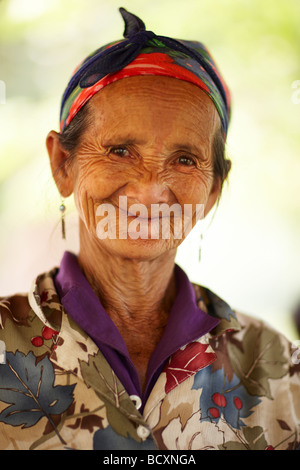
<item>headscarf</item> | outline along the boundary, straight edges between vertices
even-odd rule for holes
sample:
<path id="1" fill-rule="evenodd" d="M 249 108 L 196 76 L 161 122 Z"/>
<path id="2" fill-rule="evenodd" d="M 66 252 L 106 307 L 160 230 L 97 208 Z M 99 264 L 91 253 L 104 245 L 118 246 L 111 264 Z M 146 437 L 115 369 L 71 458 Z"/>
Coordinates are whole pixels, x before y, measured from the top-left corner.
<path id="1" fill-rule="evenodd" d="M 125 23 L 124 39 L 112 42 L 99 48 L 82 61 L 75 70 L 62 97 L 60 116 L 60 129 L 62 133 L 78 112 L 95 94 L 106 86 L 120 79 L 140 75 L 157 75 L 171 77 L 193 83 L 206 93 L 212 100 L 220 117 L 223 131 L 226 139 L 230 115 L 230 93 L 212 57 L 205 46 L 197 41 L 180 40 L 158 35 L 146 29 L 145 25 L 141 19 L 121 7 L 119 10 Z"/>

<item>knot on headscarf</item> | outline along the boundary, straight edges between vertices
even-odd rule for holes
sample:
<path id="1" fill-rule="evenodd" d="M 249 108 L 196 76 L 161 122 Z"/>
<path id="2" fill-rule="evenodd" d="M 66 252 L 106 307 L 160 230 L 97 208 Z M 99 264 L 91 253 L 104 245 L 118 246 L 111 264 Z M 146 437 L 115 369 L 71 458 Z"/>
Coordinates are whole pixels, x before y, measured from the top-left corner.
<path id="1" fill-rule="evenodd" d="M 230 114 L 230 95 L 228 89 L 217 68 L 211 56 L 203 44 L 196 41 L 189 41 L 179 40 L 163 36 L 157 36 L 153 31 L 147 31 L 144 23 L 140 18 L 121 7 L 120 12 L 125 23 L 124 34 L 124 39 L 101 47 L 83 61 L 77 68 L 64 93 L 61 106 L 61 132 L 68 125 L 79 110 L 94 94 L 108 84 L 119 79 L 137 75 L 161 75 L 168 76 L 191 82 L 199 87 L 208 94 L 214 103 L 220 116 L 223 129 L 226 137 Z M 126 70 L 130 63 L 130 72 Z"/>
<path id="2" fill-rule="evenodd" d="M 83 88 L 90 87 L 106 75 L 111 74 L 123 69 L 135 59 L 148 41 L 156 36 L 152 31 L 140 31 L 130 35 L 128 39 L 119 43 L 103 52 L 99 54 L 99 56 L 92 65 L 90 65 L 85 73 L 79 81 L 79 85 Z"/>
<path id="3" fill-rule="evenodd" d="M 125 25 L 123 36 L 126 38 L 128 38 L 133 35 L 142 31 L 145 31 L 146 29 L 144 22 L 138 17 L 135 15 L 129 12 L 125 9 L 122 7 L 120 7 L 119 10 L 123 18 Z"/>

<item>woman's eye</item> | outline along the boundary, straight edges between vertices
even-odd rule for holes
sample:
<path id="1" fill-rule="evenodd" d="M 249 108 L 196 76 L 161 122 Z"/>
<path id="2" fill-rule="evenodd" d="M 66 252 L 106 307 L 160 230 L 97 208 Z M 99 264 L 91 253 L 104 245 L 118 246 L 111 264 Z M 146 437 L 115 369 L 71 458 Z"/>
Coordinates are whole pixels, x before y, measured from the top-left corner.
<path id="1" fill-rule="evenodd" d="M 118 147 L 116 148 L 112 148 L 110 151 L 110 153 L 114 153 L 113 154 L 118 156 L 121 157 L 125 157 L 129 155 L 129 153 L 127 149 L 122 147 Z"/>
<path id="2" fill-rule="evenodd" d="M 195 161 L 191 158 L 186 156 L 182 156 L 178 158 L 178 163 L 182 165 L 188 166 L 192 166 L 193 164 L 195 167 Z"/>

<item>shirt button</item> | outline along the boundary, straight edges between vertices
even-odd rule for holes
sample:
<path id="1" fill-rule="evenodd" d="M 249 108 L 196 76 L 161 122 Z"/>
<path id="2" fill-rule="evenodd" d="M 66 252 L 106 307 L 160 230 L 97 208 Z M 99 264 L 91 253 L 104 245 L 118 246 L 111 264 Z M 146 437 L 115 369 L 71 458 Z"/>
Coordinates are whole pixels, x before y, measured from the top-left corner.
<path id="1" fill-rule="evenodd" d="M 137 433 L 138 437 L 139 437 L 143 440 L 147 439 L 150 434 L 150 430 L 146 427 L 141 425 L 139 425 L 137 429 Z"/>
<path id="2" fill-rule="evenodd" d="M 139 396 L 135 395 L 131 395 L 130 398 L 133 402 L 137 410 L 139 410 L 142 404 L 141 398 Z"/>

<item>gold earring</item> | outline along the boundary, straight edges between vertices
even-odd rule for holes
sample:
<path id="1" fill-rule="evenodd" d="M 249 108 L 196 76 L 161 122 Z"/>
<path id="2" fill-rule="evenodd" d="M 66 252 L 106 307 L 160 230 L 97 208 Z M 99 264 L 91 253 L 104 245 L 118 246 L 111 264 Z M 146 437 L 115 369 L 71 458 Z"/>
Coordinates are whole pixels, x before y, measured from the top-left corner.
<path id="1" fill-rule="evenodd" d="M 61 213 L 61 220 L 62 238 L 64 239 L 66 238 L 65 223 L 65 212 L 66 208 L 64 202 L 62 202 L 59 208 L 59 209 Z"/>

